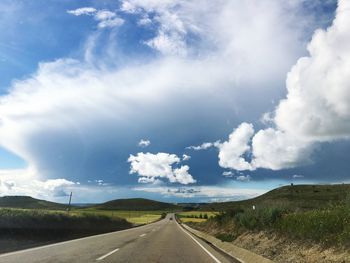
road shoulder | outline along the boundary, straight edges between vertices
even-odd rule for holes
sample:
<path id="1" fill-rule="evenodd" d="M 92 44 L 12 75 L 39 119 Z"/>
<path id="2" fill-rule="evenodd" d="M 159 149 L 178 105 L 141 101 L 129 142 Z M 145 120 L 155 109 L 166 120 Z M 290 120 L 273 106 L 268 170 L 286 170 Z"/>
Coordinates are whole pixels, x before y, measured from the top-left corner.
<path id="1" fill-rule="evenodd" d="M 185 229 L 194 235 L 204 240 L 223 252 L 229 255 L 243 263 L 257 263 L 255 262 L 264 263 L 272 263 L 274 262 L 269 259 L 265 258 L 259 255 L 245 249 L 236 246 L 230 243 L 226 242 L 224 242 L 212 236 L 202 232 L 194 229 L 185 224 L 181 224 Z"/>

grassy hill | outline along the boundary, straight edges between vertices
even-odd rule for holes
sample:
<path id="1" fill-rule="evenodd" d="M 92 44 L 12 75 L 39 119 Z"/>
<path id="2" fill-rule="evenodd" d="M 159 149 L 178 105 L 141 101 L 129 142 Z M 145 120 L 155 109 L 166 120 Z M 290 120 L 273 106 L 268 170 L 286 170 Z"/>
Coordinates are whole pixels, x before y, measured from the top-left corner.
<path id="1" fill-rule="evenodd" d="M 248 200 L 206 204 L 200 205 L 200 210 L 205 211 L 222 211 L 232 209 L 252 207 L 254 205 L 257 207 L 274 207 L 278 206 L 288 208 L 293 210 L 296 209 L 306 210 L 344 204 L 346 202 L 350 202 L 350 184 L 338 184 L 336 185 L 292 185 L 280 187 L 270 191 L 260 196 Z"/>
<path id="2" fill-rule="evenodd" d="M 147 199 L 139 198 L 133 198 L 129 199 L 119 199 L 106 202 L 92 207 L 93 208 L 101 210 L 122 210 L 143 211 L 167 210 L 177 210 L 182 209 L 180 207 L 173 204 L 162 202 Z"/>
<path id="3" fill-rule="evenodd" d="M 56 203 L 38 199 L 33 198 L 29 196 L 3 196 L 5 197 L 0 197 L 0 208 L 11 208 L 32 209 L 40 209 L 59 210 L 63 210 L 67 208 L 67 205 Z"/>

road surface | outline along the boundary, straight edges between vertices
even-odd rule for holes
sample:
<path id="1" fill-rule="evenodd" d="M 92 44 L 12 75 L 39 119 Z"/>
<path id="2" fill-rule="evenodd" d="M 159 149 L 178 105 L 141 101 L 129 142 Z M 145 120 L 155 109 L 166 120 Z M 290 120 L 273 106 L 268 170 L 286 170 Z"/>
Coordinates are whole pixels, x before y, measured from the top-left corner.
<path id="1" fill-rule="evenodd" d="M 154 262 L 175 263 L 185 262 L 187 263 L 236 262 L 216 250 L 209 245 L 185 231 L 174 219 L 174 214 L 168 214 L 166 218 L 160 221 L 147 225 L 135 228 L 111 233 L 93 236 L 59 243 L 0 255 L 0 263 L 15 263 L 22 262 L 31 263 L 38 262 L 42 263 L 51 262 L 59 263 L 90 262 L 96 262 L 107 263 L 116 262 L 145 263 Z"/>

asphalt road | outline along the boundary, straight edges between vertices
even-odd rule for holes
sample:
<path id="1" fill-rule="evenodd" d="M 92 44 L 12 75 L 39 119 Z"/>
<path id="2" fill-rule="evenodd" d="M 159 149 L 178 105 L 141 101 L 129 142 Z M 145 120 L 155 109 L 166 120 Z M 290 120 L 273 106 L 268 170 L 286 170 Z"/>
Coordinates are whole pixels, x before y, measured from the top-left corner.
<path id="1" fill-rule="evenodd" d="M 78 262 L 126 262 L 135 263 L 140 262 L 144 263 L 153 262 L 175 263 L 184 262 L 194 263 L 219 262 L 236 262 L 217 251 L 209 245 L 184 230 L 174 219 L 174 214 L 168 214 L 166 218 L 155 223 L 131 229 L 100 235 L 93 236 L 59 243 L 5 254 L 0 255 L 0 263 L 15 263 L 22 262 L 29 263 L 38 262 L 43 263 L 50 262 L 61 263 L 65 262 L 69 263 Z"/>

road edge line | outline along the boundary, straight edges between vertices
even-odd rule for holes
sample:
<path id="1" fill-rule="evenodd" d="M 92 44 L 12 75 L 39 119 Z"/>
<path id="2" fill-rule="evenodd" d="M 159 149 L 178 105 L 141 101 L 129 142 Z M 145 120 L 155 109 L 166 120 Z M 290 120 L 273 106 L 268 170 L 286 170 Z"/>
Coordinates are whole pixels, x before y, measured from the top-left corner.
<path id="1" fill-rule="evenodd" d="M 182 228 L 177 221 L 176 223 L 181 230 L 188 235 L 191 239 L 195 241 L 197 245 L 198 245 L 213 259 L 216 263 L 220 263 L 222 262 L 218 259 L 209 251 L 198 241 L 189 233 Z"/>

